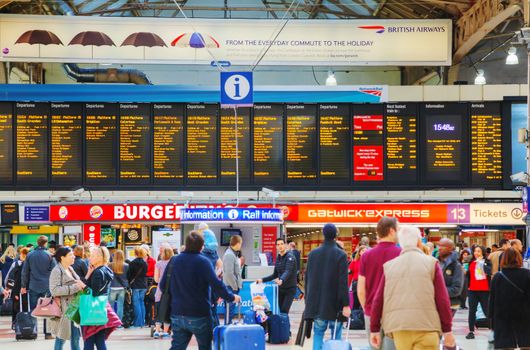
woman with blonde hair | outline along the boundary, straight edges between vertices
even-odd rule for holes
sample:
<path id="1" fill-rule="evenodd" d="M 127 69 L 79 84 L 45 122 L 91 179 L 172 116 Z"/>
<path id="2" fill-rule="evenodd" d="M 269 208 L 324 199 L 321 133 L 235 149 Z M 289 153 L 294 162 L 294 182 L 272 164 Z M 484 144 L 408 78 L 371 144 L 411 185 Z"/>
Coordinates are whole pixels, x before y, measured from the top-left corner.
<path id="1" fill-rule="evenodd" d="M 133 327 L 143 327 L 145 324 L 146 313 L 144 299 L 147 289 L 147 281 L 146 277 L 147 269 L 147 264 L 144 260 L 148 253 L 141 246 L 137 246 L 134 251 L 136 258 L 130 262 L 127 276 L 133 296 L 134 320 Z"/>
<path id="2" fill-rule="evenodd" d="M 119 318 L 123 321 L 123 313 L 126 289 L 130 286 L 127 278 L 127 274 L 129 269 L 129 264 L 125 263 L 125 253 L 121 250 L 117 250 L 114 254 L 113 260 L 110 264 L 110 267 L 114 274 L 114 277 L 111 284 L 111 289 L 109 297 L 109 302 L 112 307 L 116 302 L 116 311 Z"/>
<path id="3" fill-rule="evenodd" d="M 173 249 L 169 245 L 164 247 L 159 261 L 157 262 L 155 266 L 154 280 L 158 285 L 165 272 L 167 266 L 169 262 L 174 255 Z M 160 288 L 157 288 L 155 295 L 155 302 L 157 313 L 157 321 L 155 325 L 156 329 L 154 334 L 154 338 L 169 338 L 169 324 L 164 324 L 164 320 L 159 314 L 158 309 L 159 311 L 160 301 L 162 296 L 162 292 Z M 162 324 L 163 326 L 163 333 L 160 333 Z"/>
<path id="4" fill-rule="evenodd" d="M 0 269 L 2 277 L 1 285 L 4 286 L 8 273 L 11 268 L 16 257 L 16 251 L 14 247 L 12 246 L 8 246 L 3 254 L 0 258 Z"/>

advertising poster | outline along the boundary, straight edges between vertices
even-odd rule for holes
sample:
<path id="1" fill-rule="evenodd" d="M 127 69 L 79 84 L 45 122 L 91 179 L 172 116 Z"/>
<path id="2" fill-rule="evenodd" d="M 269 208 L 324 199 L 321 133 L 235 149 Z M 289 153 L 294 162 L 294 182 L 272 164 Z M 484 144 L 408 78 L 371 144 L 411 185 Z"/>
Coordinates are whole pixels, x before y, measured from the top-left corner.
<path id="1" fill-rule="evenodd" d="M 353 119 L 354 139 L 353 153 L 354 181 L 383 181 L 383 115 L 354 115 Z"/>

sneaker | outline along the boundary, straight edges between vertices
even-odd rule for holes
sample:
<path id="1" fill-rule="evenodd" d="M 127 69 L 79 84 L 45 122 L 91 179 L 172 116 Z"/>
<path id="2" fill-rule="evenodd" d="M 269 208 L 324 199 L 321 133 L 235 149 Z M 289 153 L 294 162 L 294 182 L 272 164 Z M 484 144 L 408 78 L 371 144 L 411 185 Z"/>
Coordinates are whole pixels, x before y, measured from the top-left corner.
<path id="1" fill-rule="evenodd" d="M 45 340 L 52 340 L 56 338 L 51 334 L 45 334 Z"/>
<path id="2" fill-rule="evenodd" d="M 154 332 L 153 337 L 155 339 L 159 339 L 160 337 L 160 333 L 158 332 Z"/>
<path id="3" fill-rule="evenodd" d="M 475 339 L 475 336 L 473 332 L 469 332 L 466 336 L 465 338 L 468 339 Z"/>

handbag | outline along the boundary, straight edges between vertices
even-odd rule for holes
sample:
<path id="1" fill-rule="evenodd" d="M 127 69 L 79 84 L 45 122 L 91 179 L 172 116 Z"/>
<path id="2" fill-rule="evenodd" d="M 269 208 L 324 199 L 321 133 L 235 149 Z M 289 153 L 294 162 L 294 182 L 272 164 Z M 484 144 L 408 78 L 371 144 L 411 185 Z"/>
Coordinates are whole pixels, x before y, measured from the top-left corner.
<path id="1" fill-rule="evenodd" d="M 81 292 L 76 294 L 76 295 L 68 305 L 68 307 L 65 313 L 66 317 L 76 324 L 80 324 L 80 314 L 79 309 Z"/>
<path id="2" fill-rule="evenodd" d="M 80 320 L 80 326 L 96 326 L 105 325 L 108 321 L 107 307 L 108 299 L 108 295 L 93 296 L 91 288 L 86 288 L 84 292 L 80 296 L 79 304 Z"/>
<path id="3" fill-rule="evenodd" d="M 61 310 L 60 299 L 59 297 L 49 297 L 45 296 L 38 299 L 37 306 L 33 311 L 31 315 L 34 317 L 55 318 L 59 318 L 63 315 Z"/>
<path id="4" fill-rule="evenodd" d="M 164 287 L 165 287 L 162 291 L 158 312 L 158 320 L 164 323 L 170 323 L 171 321 L 170 316 L 171 318 L 171 296 L 169 290 L 170 281 L 173 268 L 173 256 L 169 262 L 164 273 L 166 282 Z"/>

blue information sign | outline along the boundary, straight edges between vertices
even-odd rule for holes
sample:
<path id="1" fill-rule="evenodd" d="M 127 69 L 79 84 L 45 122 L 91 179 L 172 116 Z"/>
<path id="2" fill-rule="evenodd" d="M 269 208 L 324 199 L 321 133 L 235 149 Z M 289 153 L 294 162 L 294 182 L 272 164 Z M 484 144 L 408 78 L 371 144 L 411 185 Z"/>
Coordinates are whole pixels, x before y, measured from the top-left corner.
<path id="1" fill-rule="evenodd" d="M 283 214 L 281 209 L 275 208 L 195 208 L 186 208 L 181 210 L 181 222 L 185 223 L 202 222 L 258 222 L 281 223 L 283 222 Z"/>
<path id="2" fill-rule="evenodd" d="M 221 72 L 221 83 L 220 87 L 221 93 L 221 105 L 226 106 L 253 106 L 253 72 Z"/>
<path id="3" fill-rule="evenodd" d="M 25 206 L 24 209 L 24 221 L 27 222 L 48 222 L 49 220 L 49 207 L 47 206 Z"/>

